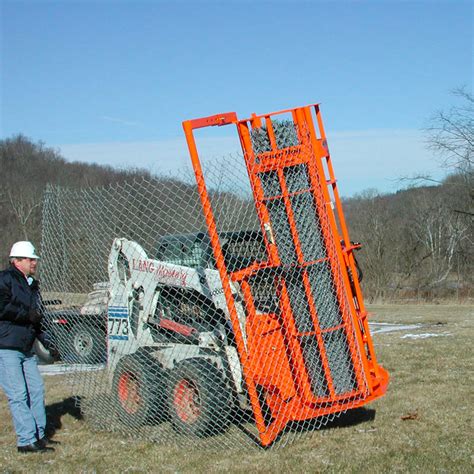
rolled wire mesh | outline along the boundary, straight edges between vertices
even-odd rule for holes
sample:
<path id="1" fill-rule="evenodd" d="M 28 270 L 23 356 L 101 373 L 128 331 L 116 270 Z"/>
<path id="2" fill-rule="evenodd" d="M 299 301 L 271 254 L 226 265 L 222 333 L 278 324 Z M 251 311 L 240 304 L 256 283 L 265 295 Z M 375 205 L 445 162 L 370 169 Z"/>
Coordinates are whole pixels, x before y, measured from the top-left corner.
<path id="1" fill-rule="evenodd" d="M 270 170 L 257 175 L 264 197 L 260 203 L 255 199 L 243 156 L 232 156 L 202 164 L 225 267 L 225 277 L 231 286 L 232 303 L 225 297 L 193 172 L 179 173 L 178 177 L 134 180 L 103 188 L 69 189 L 49 186 L 45 196 L 43 219 L 43 254 L 41 276 L 46 298 L 62 300 L 60 304 L 47 310 L 47 328 L 69 370 L 74 394 L 79 397 L 82 412 L 92 426 L 154 441 L 191 447 L 218 446 L 229 448 L 246 444 L 260 444 L 259 432 L 274 427 L 278 432 L 270 444 L 278 447 L 311 429 L 320 427 L 367 396 L 367 385 L 361 369 L 361 350 L 357 344 L 341 271 L 334 262 L 335 237 L 331 235 L 320 186 L 311 181 L 307 164 L 283 167 L 282 175 Z M 281 265 L 264 266 L 269 257 L 259 218 L 259 205 L 266 205 Z M 275 122 L 275 137 L 283 159 L 299 141 L 293 122 Z M 267 130 L 263 127 L 252 132 L 253 152 L 257 155 L 271 151 Z M 256 264 L 261 266 L 241 283 L 233 275 Z M 231 321 L 229 305 L 233 305 L 238 316 L 238 328 Z M 236 342 L 236 332 L 243 336 L 243 349 Z"/>
<path id="2" fill-rule="evenodd" d="M 308 425 L 319 427 L 367 397 L 367 382 L 362 370 L 361 349 L 357 344 L 354 325 L 358 323 L 352 318 L 348 299 L 350 294 L 344 282 L 341 266 L 336 257 L 336 234 L 330 224 L 322 187 L 326 182 L 319 168 L 314 165 L 315 155 L 308 140 L 301 144 L 298 136 L 307 138 L 308 130 L 297 130 L 292 121 L 273 121 L 272 125 L 277 151 L 271 154 L 271 141 L 266 126 L 251 130 L 253 152 L 256 156 L 255 174 L 262 187 L 263 197 L 260 201 L 268 210 L 281 265 L 274 269 L 275 278 L 280 280 L 286 288 L 289 302 L 286 306 L 280 304 L 282 317 L 291 333 L 291 337 L 298 339 L 304 366 L 313 395 L 321 401 L 328 399 L 333 401 L 346 399 L 343 403 L 344 408 L 327 414 L 306 419 L 305 408 L 292 415 L 301 421 L 299 428 L 303 430 Z M 262 173 L 259 166 L 265 160 L 279 160 L 269 171 L 267 165 Z M 285 164 L 296 152 L 303 158 L 293 164 Z"/>

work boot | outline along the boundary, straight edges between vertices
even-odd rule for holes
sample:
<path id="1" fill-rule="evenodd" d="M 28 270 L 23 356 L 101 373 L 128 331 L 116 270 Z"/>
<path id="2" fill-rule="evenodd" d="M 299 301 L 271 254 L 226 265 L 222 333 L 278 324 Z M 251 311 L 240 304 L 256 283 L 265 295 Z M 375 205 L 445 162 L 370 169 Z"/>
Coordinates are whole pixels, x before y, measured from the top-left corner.
<path id="1" fill-rule="evenodd" d="M 37 441 L 29 445 L 23 446 L 18 446 L 17 448 L 18 452 L 22 453 L 47 452 L 53 452 L 54 448 L 44 446 L 39 442 Z"/>
<path id="2" fill-rule="evenodd" d="M 57 445 L 61 444 L 59 441 L 53 440 L 45 436 L 46 437 L 41 438 L 37 443 L 44 447 L 50 446 L 53 445 Z"/>

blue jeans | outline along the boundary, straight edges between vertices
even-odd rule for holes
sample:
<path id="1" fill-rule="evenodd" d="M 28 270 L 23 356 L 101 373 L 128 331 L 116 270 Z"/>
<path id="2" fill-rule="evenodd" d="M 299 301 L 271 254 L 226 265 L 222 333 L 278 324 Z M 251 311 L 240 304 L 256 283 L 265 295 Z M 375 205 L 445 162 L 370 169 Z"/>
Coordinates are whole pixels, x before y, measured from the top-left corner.
<path id="1" fill-rule="evenodd" d="M 26 446 L 44 437 L 46 421 L 44 398 L 44 387 L 42 378 L 38 369 L 36 357 L 31 353 L 25 353 L 16 350 L 0 349 L 0 383 L 6 395 L 10 408 L 17 437 L 17 446 Z"/>

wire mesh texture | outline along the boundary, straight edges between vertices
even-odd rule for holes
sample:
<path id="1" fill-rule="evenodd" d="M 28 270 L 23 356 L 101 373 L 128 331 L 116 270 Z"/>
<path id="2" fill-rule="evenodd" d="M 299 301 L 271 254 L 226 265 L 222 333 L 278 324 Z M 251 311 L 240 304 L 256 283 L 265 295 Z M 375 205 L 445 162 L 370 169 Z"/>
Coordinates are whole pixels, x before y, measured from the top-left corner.
<path id="1" fill-rule="evenodd" d="M 228 448 L 250 444 L 277 447 L 323 425 L 350 408 L 360 405 L 370 395 L 364 365 L 365 350 L 357 335 L 358 326 L 350 311 L 350 292 L 335 258 L 337 239 L 331 232 L 320 183 L 315 182 L 304 159 L 295 165 L 249 170 L 242 156 L 231 156 L 202 164 L 211 208 L 205 209 L 192 172 L 182 173 L 173 178 L 138 179 L 101 188 L 71 189 L 49 186 L 44 199 L 41 279 L 45 298 L 54 301 L 45 314 L 46 327 L 63 360 L 68 363 L 73 394 L 79 398 L 84 417 L 93 427 L 160 442 L 195 447 L 220 446 Z M 286 164 L 301 142 L 292 121 L 275 121 L 273 129 L 279 153 L 275 158 Z M 262 156 L 272 150 L 268 131 L 265 126 L 252 130 L 251 140 L 254 156 Z M 217 270 L 218 256 L 210 235 L 206 213 L 211 213 L 216 227 L 225 273 Z M 277 249 L 278 265 L 271 263 L 269 243 Z M 271 228 L 260 225 L 262 212 L 267 212 Z M 298 153 L 313 153 L 309 146 Z"/>

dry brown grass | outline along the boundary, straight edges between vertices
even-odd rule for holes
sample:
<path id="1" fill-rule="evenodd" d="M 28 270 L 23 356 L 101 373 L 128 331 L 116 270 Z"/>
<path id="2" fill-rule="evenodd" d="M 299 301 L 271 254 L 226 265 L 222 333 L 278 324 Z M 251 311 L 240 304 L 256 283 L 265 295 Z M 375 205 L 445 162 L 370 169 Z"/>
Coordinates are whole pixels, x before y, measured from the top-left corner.
<path id="1" fill-rule="evenodd" d="M 262 472 L 473 472 L 473 398 L 472 349 L 474 312 L 471 306 L 386 305 L 369 307 L 377 321 L 403 323 L 423 323 L 424 327 L 411 333 L 431 333 L 439 336 L 422 339 L 401 339 L 407 330 L 374 335 L 378 358 L 391 374 L 391 381 L 387 395 L 367 407 L 347 413 L 329 427 L 308 433 L 287 447 L 268 451 L 247 448 L 230 451 L 173 449 L 143 441 L 126 439 L 115 434 L 93 431 L 78 415 L 71 400 L 68 387 L 61 376 L 46 377 L 48 413 L 58 424 L 55 438 L 62 443 L 52 455 L 20 455 L 16 453 L 13 433 L 5 397 L 0 394 L 0 460 L 1 472 L 199 472 L 207 471 Z"/>

